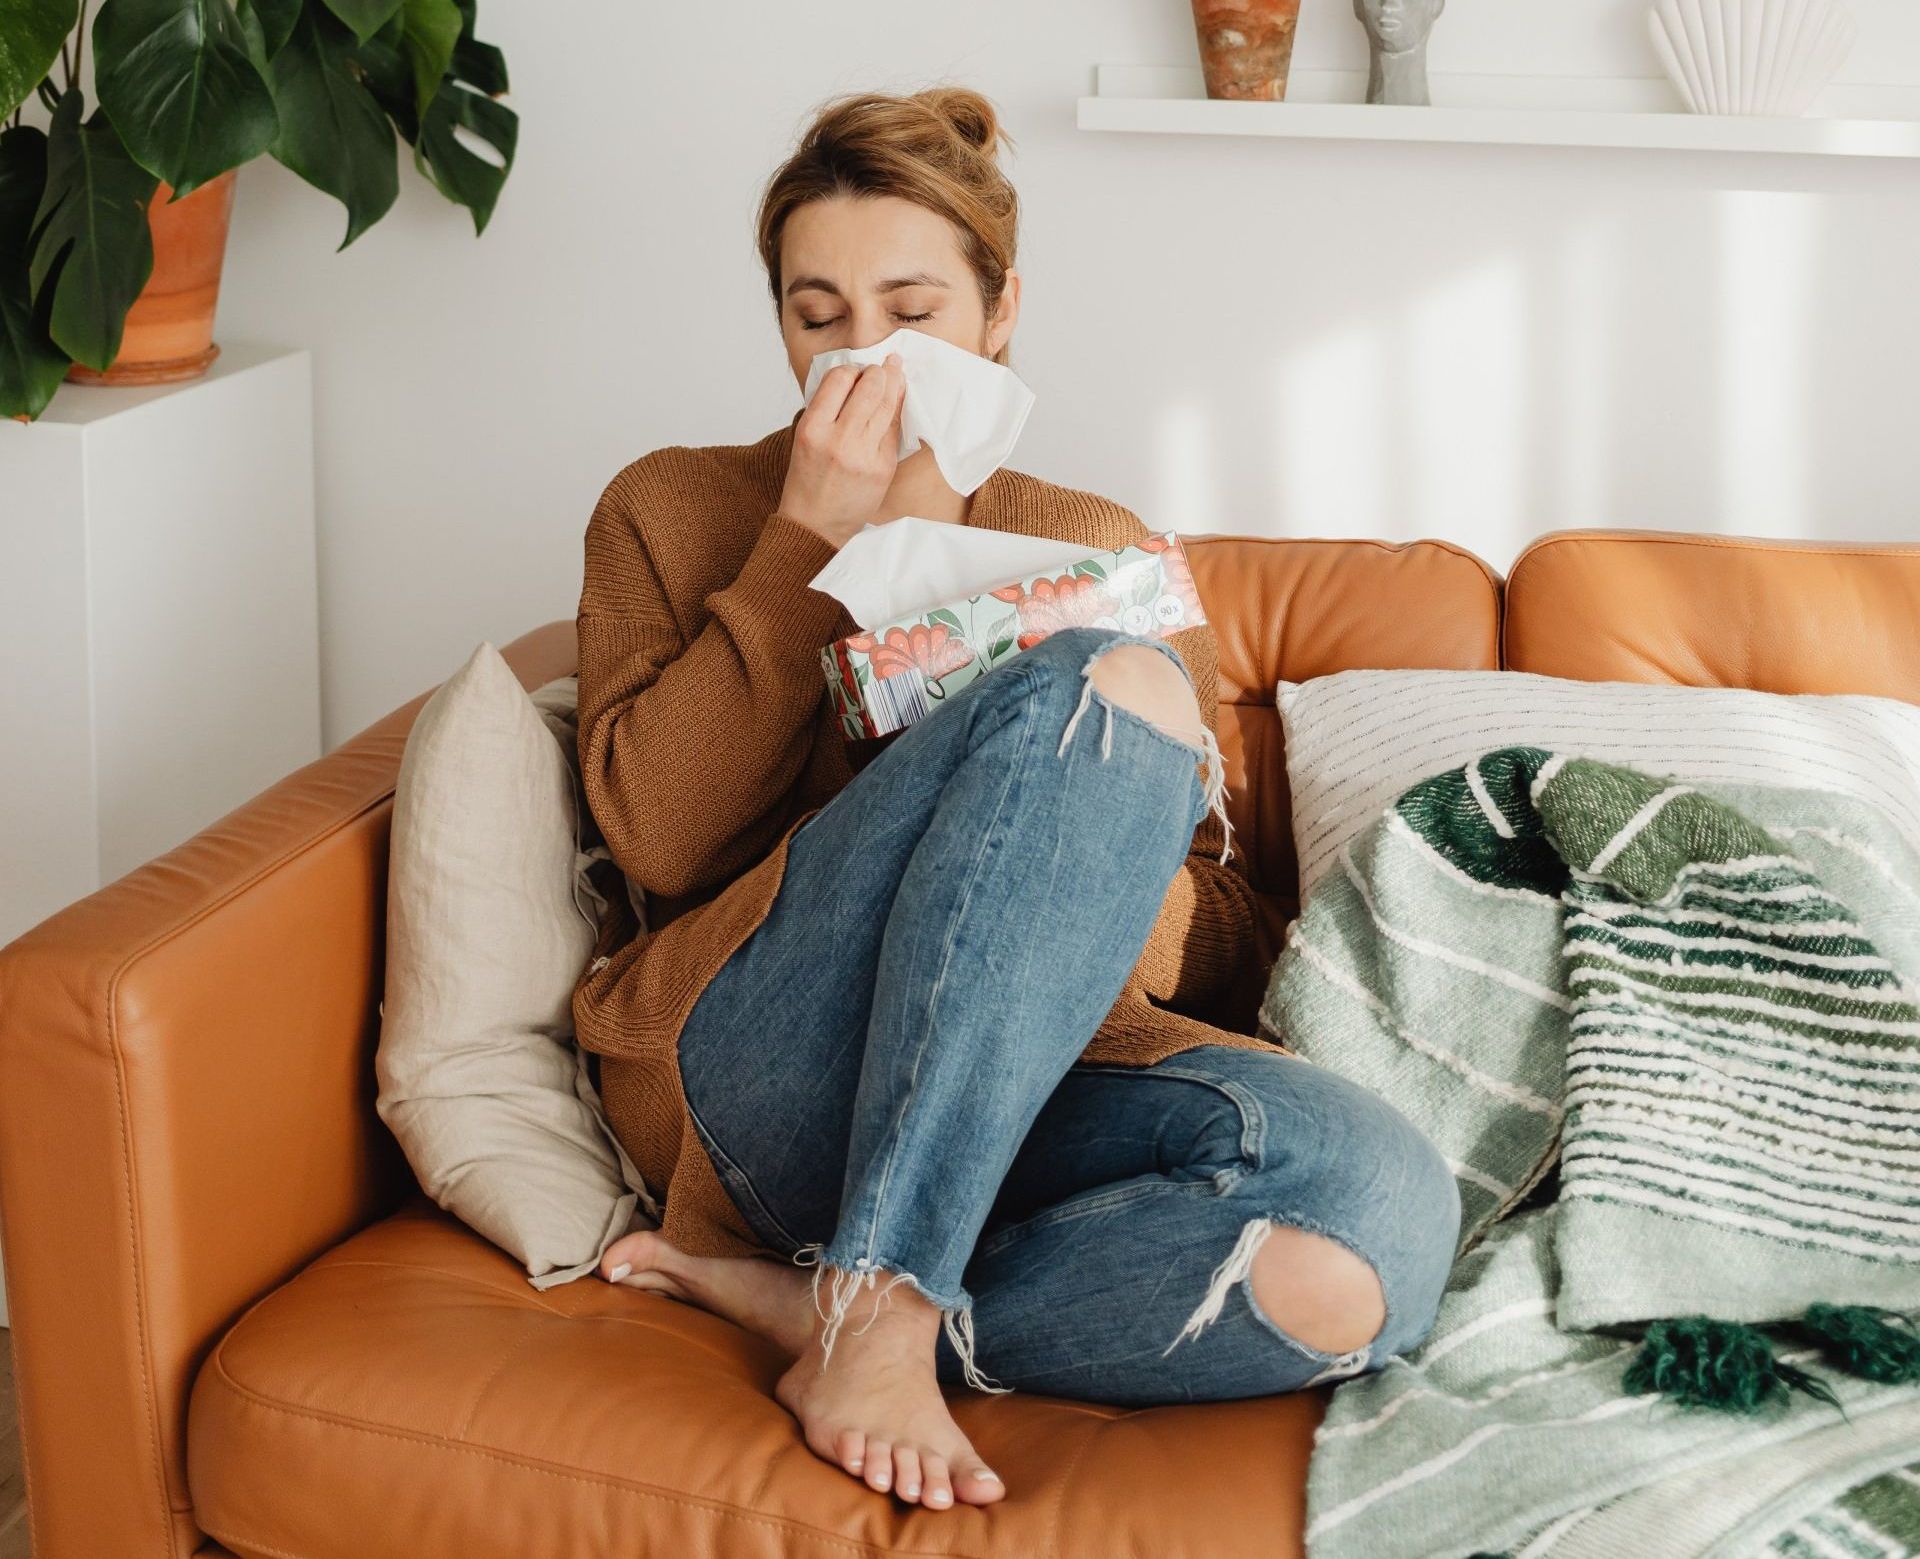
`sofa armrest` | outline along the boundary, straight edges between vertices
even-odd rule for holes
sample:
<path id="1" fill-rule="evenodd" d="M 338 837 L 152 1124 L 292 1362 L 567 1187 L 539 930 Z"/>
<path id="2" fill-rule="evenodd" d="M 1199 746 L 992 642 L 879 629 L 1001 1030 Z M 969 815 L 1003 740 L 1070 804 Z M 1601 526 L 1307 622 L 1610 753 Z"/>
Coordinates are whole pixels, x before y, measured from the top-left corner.
<path id="1" fill-rule="evenodd" d="M 185 1427 L 191 1381 L 207 1351 L 244 1308 L 415 1189 L 402 1153 L 376 1114 L 373 1063 L 383 982 L 387 843 L 393 790 L 407 734 L 426 693 L 169 852 L 57 913 L 0 951 L 0 1216 L 35 1559 L 192 1555 L 201 1542 L 186 1482 Z M 572 621 L 548 623 L 502 651 L 529 689 L 576 669 Z"/>

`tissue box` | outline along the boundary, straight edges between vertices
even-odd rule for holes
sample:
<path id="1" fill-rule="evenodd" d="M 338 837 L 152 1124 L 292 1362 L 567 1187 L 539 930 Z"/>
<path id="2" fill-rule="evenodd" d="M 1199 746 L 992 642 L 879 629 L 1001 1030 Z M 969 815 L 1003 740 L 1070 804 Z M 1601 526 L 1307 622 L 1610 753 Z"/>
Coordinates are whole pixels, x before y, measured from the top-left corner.
<path id="1" fill-rule="evenodd" d="M 921 610 L 827 645 L 820 654 L 844 733 L 850 737 L 877 737 L 902 729 L 981 676 L 1062 627 L 1092 625 L 1161 637 L 1207 621 L 1179 538 L 1170 532 L 1150 534 L 1137 543 L 1024 576 L 978 595 Z"/>

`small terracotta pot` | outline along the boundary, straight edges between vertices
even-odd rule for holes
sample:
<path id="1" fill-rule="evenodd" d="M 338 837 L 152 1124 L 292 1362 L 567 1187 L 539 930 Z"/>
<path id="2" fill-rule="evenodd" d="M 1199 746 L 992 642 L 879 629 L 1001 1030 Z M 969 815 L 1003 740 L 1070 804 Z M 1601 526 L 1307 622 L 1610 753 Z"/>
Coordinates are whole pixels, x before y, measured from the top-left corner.
<path id="1" fill-rule="evenodd" d="M 238 170 L 229 170 L 175 202 L 170 185 L 160 182 L 148 211 L 154 246 L 153 273 L 127 314 L 120 351 L 106 370 L 97 371 L 75 362 L 65 377 L 76 383 L 132 385 L 191 379 L 203 375 L 220 350 L 211 338 Z"/>
<path id="2" fill-rule="evenodd" d="M 1191 0 L 1208 99 L 1284 100 L 1301 0 Z"/>

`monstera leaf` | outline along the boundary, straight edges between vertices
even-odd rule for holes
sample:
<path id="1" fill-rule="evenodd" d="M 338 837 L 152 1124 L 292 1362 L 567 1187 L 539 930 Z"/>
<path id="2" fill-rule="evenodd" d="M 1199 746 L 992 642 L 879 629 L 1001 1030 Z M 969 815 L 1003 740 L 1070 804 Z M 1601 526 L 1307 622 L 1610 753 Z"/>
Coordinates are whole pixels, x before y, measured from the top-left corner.
<path id="1" fill-rule="evenodd" d="M 235 9 L 246 39 L 249 56 L 265 78 L 269 73 L 268 67 L 271 60 L 285 44 L 301 14 L 302 0 L 237 0 Z"/>
<path id="2" fill-rule="evenodd" d="M 340 200 L 348 212 L 348 227 L 339 249 L 347 247 L 393 205 L 398 193 L 396 137 L 387 115 L 351 67 L 352 41 L 326 13 L 309 6 L 272 62 L 273 88 L 280 115 L 280 131 L 271 148 L 274 157 L 316 187 Z"/>
<path id="3" fill-rule="evenodd" d="M 147 209 L 158 180 L 130 157 L 110 122 L 98 110 L 83 124 L 81 92 L 71 88 L 57 101 L 48 138 L 45 190 L 35 218 L 31 245 L 30 280 L 34 296 L 47 306 L 50 295 L 49 332 L 53 342 L 75 360 L 98 370 L 109 366 L 119 351 L 126 314 L 151 273 L 153 254 Z"/>
<path id="4" fill-rule="evenodd" d="M 402 27 L 401 53 L 410 66 L 414 88 L 415 113 L 424 117 L 440 88 L 463 29 L 463 18 L 453 0 L 404 0 L 397 17 Z"/>
<path id="5" fill-rule="evenodd" d="M 399 8 L 400 0 L 325 0 L 326 7 L 353 31 L 358 42 L 366 42 L 386 24 Z"/>
<path id="6" fill-rule="evenodd" d="M 425 115 L 415 153 L 415 162 L 449 198 L 470 208 L 477 236 L 483 233 L 511 166 L 517 142 L 517 115 L 492 99 L 445 80 Z M 496 164 L 470 149 L 454 133 L 463 127 L 489 145 L 502 159 Z"/>
<path id="7" fill-rule="evenodd" d="M 0 415 L 31 418 L 38 416 L 58 389 L 70 360 L 52 341 L 45 309 L 35 308 L 28 256 L 33 220 L 45 189 L 47 170 L 47 138 L 38 128 L 22 125 L 0 132 Z"/>
<path id="8" fill-rule="evenodd" d="M 393 120 L 400 135 L 411 144 L 418 140 L 421 121 L 447 74 L 464 20 L 453 0 L 405 0 L 401 8 L 380 31 L 353 51 L 353 61 L 370 93 Z"/>
<path id="9" fill-rule="evenodd" d="M 454 0 L 462 18 L 461 34 L 455 48 L 452 64 L 456 77 L 490 96 L 499 96 L 509 90 L 506 59 L 497 47 L 479 42 L 475 36 L 476 17 L 475 0 Z"/>
<path id="10" fill-rule="evenodd" d="M 400 14 L 353 55 L 369 90 L 413 148 L 415 167 L 451 200 L 470 208 L 477 236 L 487 225 L 512 163 L 517 142 L 518 116 L 464 79 L 462 60 L 470 62 L 487 82 L 505 83 L 505 66 L 497 51 L 471 40 L 472 0 L 407 0 Z M 422 39 L 408 13 L 429 11 L 443 5 L 457 27 L 458 38 L 446 37 L 444 15 L 429 39 Z M 439 57 L 442 46 L 451 47 L 447 58 Z M 417 94 L 428 91 L 424 106 Z"/>
<path id="11" fill-rule="evenodd" d="M 183 194 L 268 150 L 278 126 L 274 97 L 248 51 L 246 34 L 229 0 L 111 0 L 101 6 L 93 28 L 97 89 L 101 106 L 135 160 Z"/>
<path id="12" fill-rule="evenodd" d="M 78 0 L 0 0 L 0 116 L 10 115 L 42 81 L 61 52 L 61 45 L 77 22 Z"/>

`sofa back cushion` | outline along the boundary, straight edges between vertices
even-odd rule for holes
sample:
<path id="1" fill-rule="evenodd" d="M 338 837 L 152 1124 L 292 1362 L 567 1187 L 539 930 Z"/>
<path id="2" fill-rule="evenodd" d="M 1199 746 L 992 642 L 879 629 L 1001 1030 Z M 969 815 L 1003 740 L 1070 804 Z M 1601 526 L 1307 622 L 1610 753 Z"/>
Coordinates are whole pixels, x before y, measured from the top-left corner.
<path id="1" fill-rule="evenodd" d="M 1792 693 L 1859 693 L 1920 702 L 1920 547 L 1785 542 L 1665 533 L 1590 531 L 1546 536 L 1523 553 L 1510 569 L 1505 608 L 1505 665 L 1511 669 L 1589 681 L 1660 682 Z"/>
<path id="2" fill-rule="evenodd" d="M 1227 765 L 1229 814 L 1260 899 L 1262 960 L 1276 958 L 1286 922 L 1296 909 L 1297 884 L 1285 763 L 1275 697 L 1277 684 L 1355 668 L 1493 669 L 1499 665 L 1500 588 L 1497 576 L 1469 552 L 1437 540 L 1395 544 L 1358 540 L 1305 540 L 1208 535 L 1183 538 L 1199 593 L 1219 642 L 1219 737 Z"/>

